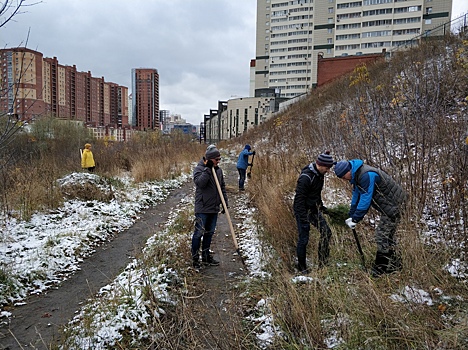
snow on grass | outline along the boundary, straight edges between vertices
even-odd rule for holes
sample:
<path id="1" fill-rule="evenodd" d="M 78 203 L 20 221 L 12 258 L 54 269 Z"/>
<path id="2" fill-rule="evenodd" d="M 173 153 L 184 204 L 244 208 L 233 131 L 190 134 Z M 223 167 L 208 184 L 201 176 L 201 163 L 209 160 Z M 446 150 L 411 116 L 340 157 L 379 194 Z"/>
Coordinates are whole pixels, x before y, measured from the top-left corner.
<path id="1" fill-rule="evenodd" d="M 171 290 L 181 285 L 181 281 L 176 271 L 163 262 L 157 261 L 155 251 L 163 251 L 167 254 L 176 254 L 175 250 L 178 240 L 185 240 L 180 244 L 186 244 L 184 235 L 177 237 L 170 233 L 170 229 L 174 224 L 176 216 L 190 205 L 192 198 L 184 198 L 171 214 L 162 232 L 156 232 L 147 242 L 141 257 L 134 259 L 114 281 L 100 290 L 95 301 L 91 300 L 69 324 L 67 328 L 70 334 L 67 339 L 66 348 L 91 349 L 107 349 L 121 342 L 124 337 L 129 346 L 139 346 L 144 339 L 153 342 L 163 335 L 156 333 L 153 324 L 160 316 L 165 314 L 164 307 L 176 303 L 176 299 L 171 296 Z"/>
<path id="2" fill-rule="evenodd" d="M 271 275 L 266 269 L 272 258 L 272 248 L 262 241 L 258 235 L 257 224 L 254 217 L 257 208 L 249 207 L 247 195 L 241 195 L 235 205 L 237 213 L 237 217 L 241 219 L 241 223 L 237 224 L 237 233 L 239 237 L 239 247 L 242 253 L 245 265 L 248 267 L 249 273 L 252 277 L 264 278 L 271 277 Z"/>
<path id="3" fill-rule="evenodd" d="M 136 184 L 122 182 L 123 187 L 113 189 L 114 199 L 108 202 L 72 200 L 66 201 L 63 206 L 52 212 L 34 214 L 29 221 L 21 221 L 11 217 L 0 217 L 0 221 L 2 233 L 0 237 L 0 294 L 0 305 L 21 301 L 30 293 L 40 294 L 51 286 L 65 279 L 80 268 L 80 262 L 95 251 L 95 247 L 106 241 L 110 241 L 114 235 L 132 226 L 138 218 L 138 214 L 149 207 L 166 199 L 171 189 L 179 187 L 187 180 L 189 175 L 185 174 L 176 179 Z M 87 181 L 93 181 L 105 191 L 109 190 L 103 186 L 99 176 L 86 173 L 73 173 L 59 180 L 59 184 L 81 183 Z"/>

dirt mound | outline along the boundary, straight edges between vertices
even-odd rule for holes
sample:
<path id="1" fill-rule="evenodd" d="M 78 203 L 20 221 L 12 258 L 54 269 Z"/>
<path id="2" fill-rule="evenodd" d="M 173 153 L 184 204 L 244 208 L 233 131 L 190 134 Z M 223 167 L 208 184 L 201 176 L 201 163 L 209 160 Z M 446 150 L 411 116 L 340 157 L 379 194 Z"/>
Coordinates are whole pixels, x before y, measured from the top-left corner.
<path id="1" fill-rule="evenodd" d="M 61 190 L 61 192 L 67 199 L 94 200 L 107 202 L 113 199 L 114 195 L 111 184 L 106 179 L 94 174 L 86 173 L 72 173 L 61 179 L 57 180 Z"/>

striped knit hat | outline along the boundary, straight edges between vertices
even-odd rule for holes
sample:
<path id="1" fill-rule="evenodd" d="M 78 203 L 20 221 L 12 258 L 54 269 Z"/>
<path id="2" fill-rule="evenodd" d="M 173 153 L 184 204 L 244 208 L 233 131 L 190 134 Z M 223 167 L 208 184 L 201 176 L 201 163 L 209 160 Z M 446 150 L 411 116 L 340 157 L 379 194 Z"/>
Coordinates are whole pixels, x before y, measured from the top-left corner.
<path id="1" fill-rule="evenodd" d="M 317 165 L 326 167 L 330 168 L 333 166 L 334 162 L 334 161 L 331 155 L 330 156 L 330 151 L 325 151 L 325 152 L 319 155 L 316 161 L 316 163 Z"/>

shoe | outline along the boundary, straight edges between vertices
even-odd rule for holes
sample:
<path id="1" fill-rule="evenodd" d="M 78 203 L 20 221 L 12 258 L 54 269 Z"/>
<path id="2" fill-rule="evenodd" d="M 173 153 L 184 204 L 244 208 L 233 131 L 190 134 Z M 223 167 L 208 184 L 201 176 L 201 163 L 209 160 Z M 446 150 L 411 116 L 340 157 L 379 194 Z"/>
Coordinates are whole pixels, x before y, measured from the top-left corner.
<path id="1" fill-rule="evenodd" d="M 245 191 L 245 188 L 239 188 L 239 191 Z"/>
<path id="2" fill-rule="evenodd" d="M 220 262 L 216 260 L 215 260 L 211 255 L 206 258 L 202 258 L 202 263 L 205 265 L 213 266 L 217 266 L 221 263 Z"/>
<path id="3" fill-rule="evenodd" d="M 375 262 L 374 262 L 372 267 L 370 273 L 372 277 L 379 277 L 383 274 L 387 273 L 387 269 L 389 261 L 388 260 L 388 256 L 384 253 L 377 251 L 376 256 Z"/>
<path id="4" fill-rule="evenodd" d="M 388 265 L 386 271 L 386 273 L 390 273 L 397 272 L 402 270 L 402 263 L 401 256 L 394 250 L 390 250 L 388 254 L 387 253 L 388 259 Z"/>
<path id="5" fill-rule="evenodd" d="M 193 262 L 193 267 L 196 269 L 200 269 L 201 267 L 201 265 L 199 261 L 195 260 Z"/>
<path id="6" fill-rule="evenodd" d="M 305 266 L 307 265 L 303 264 L 300 264 L 300 262 L 297 266 L 297 268 L 300 274 L 305 275 L 309 274 L 310 273 L 310 269 Z"/>

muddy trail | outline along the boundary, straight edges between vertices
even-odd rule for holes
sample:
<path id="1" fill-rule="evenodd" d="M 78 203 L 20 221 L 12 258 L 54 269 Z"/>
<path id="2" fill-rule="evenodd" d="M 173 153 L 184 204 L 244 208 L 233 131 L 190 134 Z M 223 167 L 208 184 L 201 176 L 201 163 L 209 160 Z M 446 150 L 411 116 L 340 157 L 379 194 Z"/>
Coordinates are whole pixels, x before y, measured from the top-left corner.
<path id="1" fill-rule="evenodd" d="M 61 330 L 75 315 L 78 310 L 104 286 L 110 283 L 134 257 L 140 253 L 147 240 L 154 232 L 156 227 L 163 227 L 171 212 L 184 197 L 193 195 L 194 187 L 193 182 L 189 181 L 179 188 L 174 190 L 166 200 L 140 214 L 140 219 L 130 228 L 120 233 L 111 241 L 97 248 L 93 255 L 84 260 L 79 271 L 60 284 L 41 295 L 28 297 L 23 305 L 17 306 L 9 310 L 12 314 L 7 325 L 0 327 L 0 350 L 25 349 L 54 349 L 60 342 Z M 192 285 L 190 295 L 184 296 L 184 305 L 186 322 L 190 327 L 190 349 L 242 349 L 241 313 L 236 284 L 243 279 L 247 272 L 240 257 L 236 254 L 228 221 L 226 215 L 219 215 L 216 233 L 213 239 L 212 246 L 215 258 L 220 261 L 220 266 L 203 267 L 199 272 L 191 271 L 190 281 Z M 224 172 L 230 206 L 229 212 L 234 228 L 239 219 L 236 214 L 234 205 L 237 197 L 244 194 L 237 193 L 237 171 L 234 163 L 220 165 Z M 187 267 L 192 263 L 188 260 Z"/>

